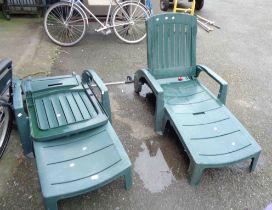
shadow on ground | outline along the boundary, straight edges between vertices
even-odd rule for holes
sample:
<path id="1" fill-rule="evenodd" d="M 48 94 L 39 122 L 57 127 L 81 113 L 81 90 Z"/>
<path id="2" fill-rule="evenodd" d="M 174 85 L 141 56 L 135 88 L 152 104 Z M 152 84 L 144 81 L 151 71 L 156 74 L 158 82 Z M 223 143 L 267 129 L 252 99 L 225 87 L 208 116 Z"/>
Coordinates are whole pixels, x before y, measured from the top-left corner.
<path id="1" fill-rule="evenodd" d="M 124 188 L 124 180 L 120 179 L 102 188 L 82 196 L 64 200 L 59 203 L 60 209 L 190 209 L 262 209 L 272 201 L 272 169 L 271 144 L 270 140 L 272 120 L 271 106 L 272 102 L 271 94 L 272 84 L 270 80 L 272 74 L 269 70 L 272 65 L 271 57 L 272 50 L 269 44 L 272 42 L 271 21 L 265 21 L 270 16 L 268 8 L 272 6 L 271 1 L 262 1 L 256 6 L 255 1 L 233 1 L 206 0 L 204 8 L 199 14 L 214 20 L 223 28 L 209 34 L 199 28 L 197 47 L 198 63 L 204 63 L 211 67 L 229 83 L 228 107 L 241 121 L 256 139 L 263 149 L 256 172 L 248 174 L 249 161 L 237 165 L 220 169 L 212 169 L 206 170 L 201 183 L 198 187 L 192 187 L 188 184 L 187 177 L 188 159 L 178 139 L 170 126 L 162 137 L 154 133 L 154 97 L 146 86 L 140 96 L 134 93 L 133 85 L 121 85 L 109 87 L 113 117 L 113 125 L 123 144 L 133 164 L 133 188 L 127 192 Z M 135 45 L 127 45 L 120 42 L 114 35 L 104 36 L 94 33 L 90 30 L 78 45 L 68 48 L 59 48 L 52 44 L 44 34 L 40 19 L 15 19 L 10 22 L 0 21 L 0 57 L 11 57 L 14 61 L 16 74 L 23 76 L 36 71 L 51 72 L 52 75 L 67 74 L 74 72 L 80 73 L 85 69 L 95 69 L 105 82 L 125 80 L 127 75 L 132 75 L 139 68 L 146 66 L 146 49 L 145 42 Z M 6 154 L 0 162 L 0 209 L 43 209 L 43 204 L 34 160 L 24 159 L 19 143 L 15 125 Z M 217 93 L 217 88 L 206 78 L 202 79 Z"/>

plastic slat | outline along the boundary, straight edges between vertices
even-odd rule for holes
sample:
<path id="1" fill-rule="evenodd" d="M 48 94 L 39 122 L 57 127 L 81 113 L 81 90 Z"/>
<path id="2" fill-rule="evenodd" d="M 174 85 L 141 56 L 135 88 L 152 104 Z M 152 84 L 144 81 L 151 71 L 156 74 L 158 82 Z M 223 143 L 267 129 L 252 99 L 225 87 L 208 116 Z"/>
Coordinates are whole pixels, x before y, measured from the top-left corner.
<path id="1" fill-rule="evenodd" d="M 207 101 L 203 101 L 200 103 L 193 104 L 181 105 L 171 105 L 171 109 L 173 113 L 184 113 L 191 114 L 200 113 L 216 109 L 220 108 L 221 106 L 217 101 L 213 100 L 209 100 Z"/>
<path id="2" fill-rule="evenodd" d="M 216 121 L 212 123 L 205 124 L 194 126 L 183 126 L 182 128 L 185 133 L 189 135 L 191 139 L 200 139 L 213 138 L 217 136 L 221 136 L 230 134 L 237 131 L 239 128 L 233 124 L 232 120 L 230 119 L 225 119 L 227 120 L 217 121 Z"/>
<path id="3" fill-rule="evenodd" d="M 91 117 L 86 107 L 84 102 L 83 101 L 78 92 L 74 92 L 76 93 L 73 93 L 73 96 L 77 104 L 80 109 L 80 111 L 84 119 L 90 119 Z"/>
<path id="4" fill-rule="evenodd" d="M 46 168 L 47 171 L 50 171 L 50 174 L 48 174 L 48 178 L 52 185 L 59 184 L 76 181 L 88 177 L 95 175 L 119 162 L 121 160 L 119 155 L 114 145 L 113 145 L 99 151 L 82 157 L 67 161 L 56 164 L 48 165 Z"/>
<path id="5" fill-rule="evenodd" d="M 48 97 L 44 98 L 43 97 L 44 106 L 47 117 L 49 123 L 49 127 L 52 128 L 57 127 L 59 126 L 58 122 L 56 118 L 55 112 L 52 105 L 51 99 Z"/>
<path id="6" fill-rule="evenodd" d="M 169 31 L 171 30 L 168 23 L 166 23 L 164 24 L 163 39 L 163 45 L 164 55 L 162 59 L 164 60 L 164 66 L 162 67 L 167 68 L 169 67 Z"/>
<path id="7" fill-rule="evenodd" d="M 83 118 L 78 106 L 72 94 L 70 93 L 68 94 L 66 94 L 66 98 L 70 107 L 70 109 L 71 109 L 76 121 L 76 122 L 84 120 L 83 119 Z"/>
<path id="8" fill-rule="evenodd" d="M 210 111 L 204 112 L 206 113 L 192 114 L 175 114 L 175 118 L 176 116 L 179 120 L 178 124 L 176 125 L 189 126 L 195 126 L 208 124 L 217 122 L 229 119 L 228 115 L 225 112 L 225 110 L 222 106 L 221 108 Z"/>
<path id="9" fill-rule="evenodd" d="M 59 95 L 58 95 L 51 97 L 53 107 L 54 107 L 55 114 L 58 121 L 59 126 L 67 125 L 67 121 L 62 107 L 59 99 Z"/>
<path id="10" fill-rule="evenodd" d="M 45 110 L 44 104 L 42 100 L 43 99 L 36 99 L 35 102 L 36 116 L 37 114 L 38 123 L 41 129 L 48 129 L 49 127 L 49 125 L 47 117 Z"/>
<path id="11" fill-rule="evenodd" d="M 63 94 L 59 96 L 60 103 L 64 112 L 64 114 L 66 118 L 68 124 L 74 123 L 75 122 L 75 118 L 70 107 L 65 95 L 66 94 Z"/>
<path id="12" fill-rule="evenodd" d="M 170 23 L 169 26 L 170 30 L 169 31 L 169 41 L 168 43 L 169 49 L 168 53 L 169 51 L 169 65 L 171 68 L 176 66 L 174 65 L 175 49 L 175 40 L 174 35 L 175 25 L 174 23 Z"/>
<path id="13" fill-rule="evenodd" d="M 228 135 L 220 136 L 215 138 L 211 138 L 199 140 L 194 140 L 186 141 L 190 149 L 190 151 L 194 151 L 198 153 L 199 155 L 204 156 L 216 156 L 229 154 L 234 152 L 239 151 L 251 145 L 251 144 L 245 137 L 242 132 L 237 132 L 231 133 Z"/>
<path id="14" fill-rule="evenodd" d="M 157 46 L 158 48 L 158 55 L 153 55 L 156 56 L 158 58 L 156 63 L 153 64 L 155 68 L 160 69 L 158 68 L 162 68 L 164 64 L 163 63 L 164 50 L 163 47 L 162 42 L 163 44 L 163 29 L 164 31 L 163 27 L 162 27 L 158 25 L 157 27 L 158 33 L 158 38 L 157 42 L 161 44 L 157 44 L 156 41 L 157 40 L 152 40 L 153 42 L 153 46 Z"/>
<path id="15" fill-rule="evenodd" d="M 83 101 L 91 116 L 93 119 L 96 115 L 97 117 L 97 113 L 96 110 L 95 110 L 93 105 L 89 98 L 88 97 L 84 92 L 81 92 L 79 93 Z"/>
<path id="16" fill-rule="evenodd" d="M 182 97 L 188 96 L 200 93 L 204 91 L 202 87 L 196 83 L 190 81 L 188 82 L 178 83 L 174 83 L 167 85 L 162 85 L 162 87 L 164 91 L 164 95 L 168 97 L 173 97 L 177 96 Z"/>
<path id="17" fill-rule="evenodd" d="M 203 91 L 202 92 L 190 94 L 189 96 L 185 96 L 169 97 L 165 99 L 166 103 L 170 105 L 187 105 L 191 104 L 200 103 L 209 100 L 214 100 L 210 95 Z"/>
<path id="18" fill-rule="evenodd" d="M 67 161 L 88 155 L 92 153 L 97 152 L 100 150 L 104 149 L 112 144 L 111 138 L 109 137 L 108 133 L 103 130 L 102 132 L 94 133 L 87 133 L 79 137 L 75 136 L 73 137 L 73 141 L 69 141 L 70 137 L 67 137 L 67 143 L 65 144 L 60 144 L 57 142 L 55 142 L 55 145 L 50 145 L 49 147 L 45 147 L 43 152 L 46 153 L 47 157 L 46 162 L 45 162 L 47 165 L 54 164 Z M 63 150 L 66 147 L 73 148 L 73 150 L 70 150 L 64 153 Z M 55 155 L 57 154 L 62 154 L 61 156 Z"/>

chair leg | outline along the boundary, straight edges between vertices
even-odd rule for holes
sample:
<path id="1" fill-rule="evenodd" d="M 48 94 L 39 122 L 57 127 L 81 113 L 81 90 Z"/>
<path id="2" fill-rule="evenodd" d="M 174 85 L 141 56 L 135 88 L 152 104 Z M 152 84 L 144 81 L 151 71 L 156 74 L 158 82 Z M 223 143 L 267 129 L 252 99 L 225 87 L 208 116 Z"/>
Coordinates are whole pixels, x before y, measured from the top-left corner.
<path id="1" fill-rule="evenodd" d="M 256 168 L 256 167 L 260 154 L 257 154 L 254 158 L 253 156 L 250 166 L 250 172 L 253 172 Z"/>
<path id="2" fill-rule="evenodd" d="M 162 123 L 162 129 L 161 127 L 162 131 L 162 134 L 164 134 L 166 126 L 168 120 L 164 117 Z"/>
<path id="3" fill-rule="evenodd" d="M 204 168 L 200 165 L 198 165 L 194 163 L 190 163 L 189 169 L 188 170 L 189 174 L 190 184 L 194 186 L 198 185 L 200 181 L 205 168 Z"/>
<path id="4" fill-rule="evenodd" d="M 44 198 L 44 199 L 46 210 L 58 210 L 57 201 L 56 199 L 52 198 Z"/>
<path id="5" fill-rule="evenodd" d="M 131 189 L 132 185 L 132 175 L 131 168 L 130 168 L 128 169 L 127 169 L 124 175 L 125 181 L 125 186 L 126 190 L 127 190 Z"/>
<path id="6" fill-rule="evenodd" d="M 155 132 L 159 134 L 160 135 L 164 134 L 162 132 L 163 127 L 162 129 L 163 124 L 164 112 L 163 97 L 158 95 L 156 97 L 156 102 L 155 119 Z"/>

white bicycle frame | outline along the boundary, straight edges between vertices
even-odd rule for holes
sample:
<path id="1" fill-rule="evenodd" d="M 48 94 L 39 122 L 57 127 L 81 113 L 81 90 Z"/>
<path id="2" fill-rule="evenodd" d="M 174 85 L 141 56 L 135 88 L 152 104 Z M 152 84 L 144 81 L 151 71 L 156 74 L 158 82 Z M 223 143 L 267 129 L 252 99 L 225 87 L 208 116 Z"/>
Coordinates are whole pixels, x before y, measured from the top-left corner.
<path id="1" fill-rule="evenodd" d="M 83 3 L 79 0 L 68 0 L 67 2 L 71 3 L 72 4 L 72 8 L 68 17 L 65 21 L 69 21 L 70 17 L 71 17 L 74 5 L 75 4 L 81 9 L 85 16 L 84 20 L 85 18 L 87 22 L 88 25 L 88 19 L 87 15 L 85 11 L 87 11 L 102 27 L 98 29 L 94 30 L 97 32 L 103 31 L 103 30 L 117 26 L 121 26 L 129 24 L 133 24 L 132 23 L 129 17 L 125 11 L 124 11 L 121 6 L 125 3 L 130 1 L 127 1 L 125 1 L 121 3 L 120 4 L 119 0 L 114 0 L 115 3 L 123 10 L 125 17 L 128 21 L 127 23 L 122 23 L 114 26 L 109 24 L 109 20 L 112 7 L 113 0 L 109 0 L 110 5 L 109 6 L 108 10 L 105 24 L 100 21 Z M 138 0 L 137 2 L 138 6 L 140 3 L 142 7 L 143 5 L 147 12 L 149 12 L 144 5 Z M 132 15 L 131 17 L 133 16 L 136 10 L 134 10 Z M 136 3 L 136 1 L 131 1 L 132 2 Z"/>

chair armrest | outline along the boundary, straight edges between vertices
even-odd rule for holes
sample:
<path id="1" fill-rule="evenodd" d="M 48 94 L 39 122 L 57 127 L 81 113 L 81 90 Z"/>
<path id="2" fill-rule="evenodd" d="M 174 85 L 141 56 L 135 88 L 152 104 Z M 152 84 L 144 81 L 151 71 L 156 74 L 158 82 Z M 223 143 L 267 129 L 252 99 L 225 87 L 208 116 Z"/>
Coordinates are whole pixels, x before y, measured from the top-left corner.
<path id="1" fill-rule="evenodd" d="M 13 81 L 12 89 L 13 87 L 12 93 L 13 91 L 13 109 L 16 121 L 18 132 L 19 130 L 20 139 L 24 152 L 25 155 L 30 156 L 33 150 L 32 145 L 30 134 L 29 120 L 28 116 L 25 111 L 23 102 L 21 84 L 21 80 L 15 79 Z"/>
<path id="2" fill-rule="evenodd" d="M 96 73 L 94 70 L 84 70 L 82 74 L 82 82 L 85 83 L 89 83 L 90 81 L 94 81 L 99 89 L 100 89 L 101 94 L 102 106 L 106 112 L 111 123 L 111 115 L 110 102 L 109 98 L 108 89 L 101 79 Z"/>
<path id="3" fill-rule="evenodd" d="M 203 65 L 197 65 L 196 68 L 196 76 L 197 78 L 202 71 L 203 71 L 208 75 L 215 81 L 220 85 L 220 87 L 218 95 L 218 99 L 224 104 L 226 103 L 227 91 L 228 87 L 228 83 L 212 70 L 208 67 Z"/>
<path id="4" fill-rule="evenodd" d="M 140 69 L 135 73 L 135 77 L 139 79 L 140 81 L 143 77 L 144 78 L 154 93 L 155 95 L 160 94 L 160 95 L 163 94 L 163 90 L 158 82 L 150 73 L 147 69 Z"/>
<path id="5" fill-rule="evenodd" d="M 143 78 L 147 84 L 152 90 L 156 97 L 156 101 L 155 120 L 155 131 L 161 134 L 162 132 L 162 122 L 163 118 L 164 102 L 164 94 L 163 90 L 157 80 L 152 76 L 148 70 L 144 69 L 139 69 L 135 74 L 134 80 L 136 87 L 136 89 L 139 84 L 142 85 L 143 81 L 142 82 Z"/>

